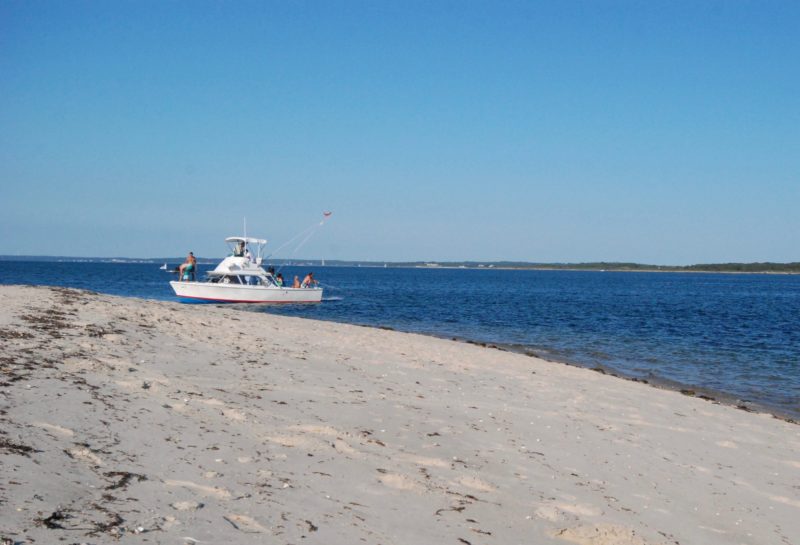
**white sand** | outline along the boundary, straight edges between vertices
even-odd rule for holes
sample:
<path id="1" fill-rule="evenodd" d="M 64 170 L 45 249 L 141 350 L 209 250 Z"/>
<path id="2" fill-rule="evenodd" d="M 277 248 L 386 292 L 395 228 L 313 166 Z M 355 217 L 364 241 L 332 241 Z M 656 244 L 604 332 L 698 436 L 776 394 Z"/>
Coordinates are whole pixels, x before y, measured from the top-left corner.
<path id="1" fill-rule="evenodd" d="M 582 369 L 492 349 L 416 335 L 245 312 L 239 309 L 151 302 L 58 289 L 0 286 L 0 430 L 0 536 L 12 543 L 100 543 L 549 544 L 800 544 L 800 426 Z"/>

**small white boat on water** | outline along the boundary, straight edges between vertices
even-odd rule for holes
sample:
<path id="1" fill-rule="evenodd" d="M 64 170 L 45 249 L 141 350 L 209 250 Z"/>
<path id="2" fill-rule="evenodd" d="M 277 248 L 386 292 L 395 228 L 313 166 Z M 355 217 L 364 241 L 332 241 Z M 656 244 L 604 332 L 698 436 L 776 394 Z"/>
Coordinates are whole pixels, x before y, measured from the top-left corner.
<path id="1" fill-rule="evenodd" d="M 225 239 L 233 253 L 227 257 L 212 271 L 206 272 L 206 279 L 199 281 L 190 280 L 187 275 L 169 283 L 177 296 L 186 302 L 239 303 L 317 303 L 321 301 L 323 289 L 318 287 L 304 287 L 298 288 L 279 286 L 276 277 L 262 268 L 262 252 L 267 240 L 244 237 L 230 237 Z"/>
<path id="2" fill-rule="evenodd" d="M 165 263 L 158 269 L 163 270 L 165 270 L 165 272 L 168 268 L 166 263 Z"/>

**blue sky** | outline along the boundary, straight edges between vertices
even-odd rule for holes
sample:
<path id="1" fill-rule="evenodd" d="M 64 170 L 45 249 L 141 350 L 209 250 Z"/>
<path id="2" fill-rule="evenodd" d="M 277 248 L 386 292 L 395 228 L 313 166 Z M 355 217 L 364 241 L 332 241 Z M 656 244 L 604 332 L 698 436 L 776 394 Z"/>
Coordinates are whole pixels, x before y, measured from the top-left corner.
<path id="1" fill-rule="evenodd" d="M 246 216 L 249 234 L 267 237 L 276 247 L 332 210 L 335 215 L 300 251 L 301 256 L 369 260 L 520 260 L 537 262 L 618 260 L 670 264 L 734 261 L 799 261 L 800 249 L 800 2 L 664 2 L 654 1 L 462 2 L 359 1 L 337 2 L 5 2 L 0 3 L 0 254 L 33 254 L 149 257 L 185 254 L 190 248 L 203 257 L 224 254 L 223 237 L 240 233 Z"/>

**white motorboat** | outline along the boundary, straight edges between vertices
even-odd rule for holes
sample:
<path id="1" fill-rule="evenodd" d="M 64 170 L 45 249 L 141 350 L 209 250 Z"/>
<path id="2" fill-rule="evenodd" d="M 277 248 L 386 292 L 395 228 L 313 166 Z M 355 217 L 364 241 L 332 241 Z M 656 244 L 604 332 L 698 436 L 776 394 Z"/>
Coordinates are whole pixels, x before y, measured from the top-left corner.
<path id="1" fill-rule="evenodd" d="M 168 270 L 167 264 L 165 263 L 158 269 L 162 270 L 166 270 L 164 271 Z"/>
<path id="2" fill-rule="evenodd" d="M 233 253 L 227 257 L 212 271 L 206 272 L 206 278 L 200 281 L 191 280 L 189 274 L 169 283 L 177 296 L 186 302 L 241 303 L 317 303 L 321 301 L 323 289 L 318 287 L 305 287 L 297 288 L 278 285 L 277 277 L 262 268 L 262 252 L 267 240 L 244 237 L 229 237 L 225 239 Z M 255 255 L 250 251 L 255 249 Z"/>

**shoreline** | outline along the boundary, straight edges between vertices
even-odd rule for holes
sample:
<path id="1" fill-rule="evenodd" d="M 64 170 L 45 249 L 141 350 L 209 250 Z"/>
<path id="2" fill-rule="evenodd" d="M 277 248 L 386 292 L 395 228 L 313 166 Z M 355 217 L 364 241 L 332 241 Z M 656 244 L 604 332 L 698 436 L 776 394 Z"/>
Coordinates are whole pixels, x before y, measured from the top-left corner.
<path id="1" fill-rule="evenodd" d="M 629 374 L 607 365 L 598 364 L 591 366 L 541 353 L 533 349 L 500 343 L 494 344 L 452 337 L 453 340 L 490 348 L 523 354 L 530 357 L 534 357 L 552 363 L 566 365 L 597 372 L 627 381 L 645 384 L 654 388 L 676 392 L 712 403 L 725 405 L 742 411 L 763 413 L 792 424 L 799 424 L 798 415 L 767 404 L 742 399 L 733 394 L 712 388 L 672 380 L 654 375 L 644 378 Z"/>
<path id="2" fill-rule="evenodd" d="M 657 389 L 678 392 L 688 397 L 694 397 L 711 403 L 724 405 L 747 412 L 755 412 L 769 415 L 788 423 L 800 425 L 800 413 L 796 414 L 768 404 L 742 399 L 735 394 L 704 386 L 672 380 L 654 375 L 643 378 L 603 364 L 587 365 L 564 358 L 554 357 L 547 350 L 506 343 L 496 343 L 457 336 L 439 335 L 434 333 L 405 330 L 385 325 L 374 325 L 351 322 L 313 318 L 299 318 L 309 320 L 336 323 L 409 334 L 426 336 L 442 340 L 446 340 L 523 355 L 552 363 L 598 372 L 622 380 L 644 384 Z M 266 313 L 275 316 L 284 315 Z M 260 312 L 255 309 L 249 312 Z M 218 304 L 217 308 L 225 308 Z"/>
<path id="3" fill-rule="evenodd" d="M 800 466 L 800 428 L 788 422 L 565 364 L 554 364 L 537 357 L 424 335 L 340 323 L 240 311 L 228 306 L 200 306 L 113 296 L 65 288 L 0 286 L 0 327 L 3 413 L 0 440 L 0 538 L 16 543 L 50 542 L 191 543 L 387 543 L 540 543 L 546 545 L 666 545 L 676 543 L 782 545 L 800 533 L 800 506 L 794 485 Z"/>
<path id="4" fill-rule="evenodd" d="M 800 424 L 800 406 L 796 411 L 786 410 L 777 405 L 740 398 L 737 394 L 697 384 L 688 383 L 661 377 L 655 374 L 645 377 L 637 376 L 604 364 L 586 364 L 567 358 L 555 356 L 545 347 L 532 347 L 508 343 L 499 343 L 459 336 L 439 334 L 428 332 L 399 329 L 393 326 L 334 320 L 335 319 L 297 317 L 301 319 L 352 325 L 411 334 L 417 334 L 434 338 L 454 341 L 521 354 L 557 364 L 561 364 L 602 373 L 628 381 L 646 384 L 654 388 L 679 392 L 688 397 L 695 397 L 709 402 L 722 404 L 747 412 L 755 412 L 768 414 L 775 418 L 794 424 Z M 239 308 L 248 312 L 266 314 L 256 309 L 262 306 L 245 304 L 235 305 L 211 303 L 207 305 L 217 308 Z M 119 297 L 143 301 L 159 301 L 184 305 L 172 299 L 154 299 L 123 295 Z M 63 289 L 59 286 L 48 286 L 19 284 L 19 286 L 42 287 L 56 289 Z M 104 295 L 102 292 L 66 287 L 71 289 Z M 618 272 L 682 272 L 680 271 L 614 271 Z M 740 273 L 731 272 L 723 274 L 765 274 L 744 272 Z M 268 313 L 276 317 L 285 315 Z M 774 273 L 778 274 L 796 274 L 794 273 Z M 688 271 L 695 272 L 707 273 L 704 271 Z"/>
<path id="5" fill-rule="evenodd" d="M 586 364 L 566 358 L 555 356 L 545 347 L 532 347 L 508 343 L 498 343 L 465 337 L 399 329 L 393 326 L 343 321 L 330 319 L 297 317 L 302 319 L 352 325 L 411 334 L 417 334 L 434 338 L 454 341 L 521 354 L 551 362 L 599 372 L 627 381 L 643 383 L 655 388 L 679 392 L 689 397 L 696 397 L 712 403 L 718 403 L 747 412 L 764 413 L 793 424 L 800 424 L 800 406 L 797 411 L 785 410 L 778 406 L 767 403 L 743 399 L 736 394 L 697 384 L 687 383 L 653 375 L 646 377 L 637 376 L 604 364 Z M 262 305 L 232 305 L 211 303 L 207 305 L 218 308 L 239 308 L 248 312 L 265 314 L 257 309 Z M 125 295 L 120 297 L 143 301 L 159 301 L 184 305 L 172 299 L 153 299 Z M 78 288 L 66 288 L 102 295 L 104 293 Z M 63 289 L 59 286 L 21 285 L 20 286 L 42 287 L 57 289 Z M 614 271 L 618 272 L 682 272 L 680 271 Z M 763 273 L 736 272 L 723 274 L 765 274 Z M 275 316 L 284 316 L 267 312 L 266 314 Z M 774 273 L 778 274 L 796 274 L 794 273 Z M 688 271 L 695 272 L 707 273 L 703 271 Z"/>

